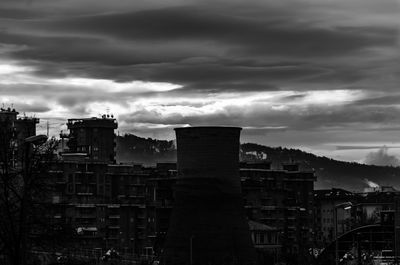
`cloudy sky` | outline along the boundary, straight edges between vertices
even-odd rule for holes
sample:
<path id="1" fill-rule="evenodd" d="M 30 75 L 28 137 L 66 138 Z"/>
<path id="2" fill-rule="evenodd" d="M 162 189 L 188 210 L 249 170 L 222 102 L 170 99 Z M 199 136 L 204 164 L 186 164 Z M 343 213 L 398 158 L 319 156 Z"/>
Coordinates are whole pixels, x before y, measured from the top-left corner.
<path id="1" fill-rule="evenodd" d="M 256 1 L 158 0 L 0 0 L 0 103 L 12 104 L 20 111 L 49 121 L 52 134 L 64 129 L 66 118 L 95 116 L 109 112 L 118 117 L 120 134 L 130 132 L 141 136 L 171 139 L 175 136 L 171 128 L 189 125 L 231 125 L 243 127 L 242 142 L 255 142 L 268 145 L 294 147 L 342 160 L 365 161 L 374 152 L 389 156 L 400 155 L 400 52 L 399 46 L 400 0 L 264 0 Z M 377 150 L 385 144 L 385 150 Z M 42 122 L 39 129 L 45 129 Z"/>

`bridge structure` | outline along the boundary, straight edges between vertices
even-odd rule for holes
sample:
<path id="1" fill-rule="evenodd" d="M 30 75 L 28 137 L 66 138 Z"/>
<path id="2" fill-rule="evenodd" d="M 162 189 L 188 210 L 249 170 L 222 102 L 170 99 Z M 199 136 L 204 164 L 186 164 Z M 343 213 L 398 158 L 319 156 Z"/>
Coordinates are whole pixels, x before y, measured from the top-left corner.
<path id="1" fill-rule="evenodd" d="M 375 224 L 358 227 L 341 235 L 334 241 L 329 244 L 319 255 L 316 260 L 316 264 L 325 265 L 335 265 L 336 263 L 335 257 L 338 250 L 339 261 L 343 260 L 346 254 L 350 253 L 358 260 L 357 264 L 362 264 L 362 258 L 371 258 L 380 254 L 384 250 L 389 250 L 394 252 L 396 244 L 395 228 L 393 223 L 378 223 L 380 224 Z M 336 247 L 336 240 L 338 241 L 337 248 Z M 338 264 L 343 264 L 343 262 L 338 262 Z"/>

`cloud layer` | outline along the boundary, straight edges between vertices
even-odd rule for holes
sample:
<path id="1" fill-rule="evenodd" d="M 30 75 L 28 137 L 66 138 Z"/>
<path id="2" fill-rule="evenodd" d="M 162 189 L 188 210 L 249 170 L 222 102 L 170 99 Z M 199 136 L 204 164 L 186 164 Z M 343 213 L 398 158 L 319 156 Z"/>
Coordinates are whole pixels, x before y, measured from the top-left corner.
<path id="1" fill-rule="evenodd" d="M 132 132 L 144 136 L 173 138 L 171 127 L 190 125 L 231 125 L 244 127 L 242 141 L 256 141 L 263 144 L 293 146 L 341 159 L 362 161 L 364 153 L 334 147 L 352 145 L 363 146 L 390 145 L 398 143 L 400 93 L 398 88 L 400 72 L 399 43 L 399 2 L 395 0 L 369 0 L 231 1 L 181 1 L 177 0 L 155 1 L 55 0 L 27 1 L 3 0 L 0 4 L 0 101 L 6 104 L 14 104 L 21 112 L 36 113 L 44 119 L 49 119 L 54 123 L 53 134 L 62 128 L 62 120 L 69 117 L 96 116 L 109 110 L 118 116 L 121 132 Z"/>

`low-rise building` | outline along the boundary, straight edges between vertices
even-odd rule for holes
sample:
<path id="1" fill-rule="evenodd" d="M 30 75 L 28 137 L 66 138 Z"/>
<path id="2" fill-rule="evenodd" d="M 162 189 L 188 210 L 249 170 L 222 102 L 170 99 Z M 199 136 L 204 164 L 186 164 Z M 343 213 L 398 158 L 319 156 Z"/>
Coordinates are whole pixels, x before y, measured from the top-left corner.
<path id="1" fill-rule="evenodd" d="M 357 199 L 357 195 L 351 192 L 342 189 L 332 188 L 333 189 L 315 190 L 314 193 L 314 225 L 315 241 L 317 246 L 322 247 L 333 241 L 335 238 L 335 225 L 337 220 L 337 234 L 338 236 L 352 229 L 352 211 L 349 209 L 345 209 L 342 207 L 337 207 L 338 205 L 349 202 L 356 205 Z"/>
<path id="2" fill-rule="evenodd" d="M 257 251 L 258 259 L 262 264 L 274 264 L 278 262 L 281 251 L 280 235 L 277 228 L 273 227 L 257 222 L 249 220 L 249 226 L 253 243 Z"/>

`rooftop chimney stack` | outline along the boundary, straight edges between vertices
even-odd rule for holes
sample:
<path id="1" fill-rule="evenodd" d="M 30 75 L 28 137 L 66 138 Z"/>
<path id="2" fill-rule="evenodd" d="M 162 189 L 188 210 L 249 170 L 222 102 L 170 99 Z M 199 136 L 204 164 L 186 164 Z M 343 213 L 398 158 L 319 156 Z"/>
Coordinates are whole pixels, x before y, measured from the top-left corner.
<path id="1" fill-rule="evenodd" d="M 241 128 L 231 127 L 188 127 L 175 129 L 177 141 L 177 155 L 178 179 L 175 188 L 175 204 L 172 212 L 169 230 L 164 244 L 163 257 L 166 264 L 253 264 L 255 260 L 255 251 L 252 244 L 248 225 L 245 215 L 239 175 L 239 141 Z"/>

